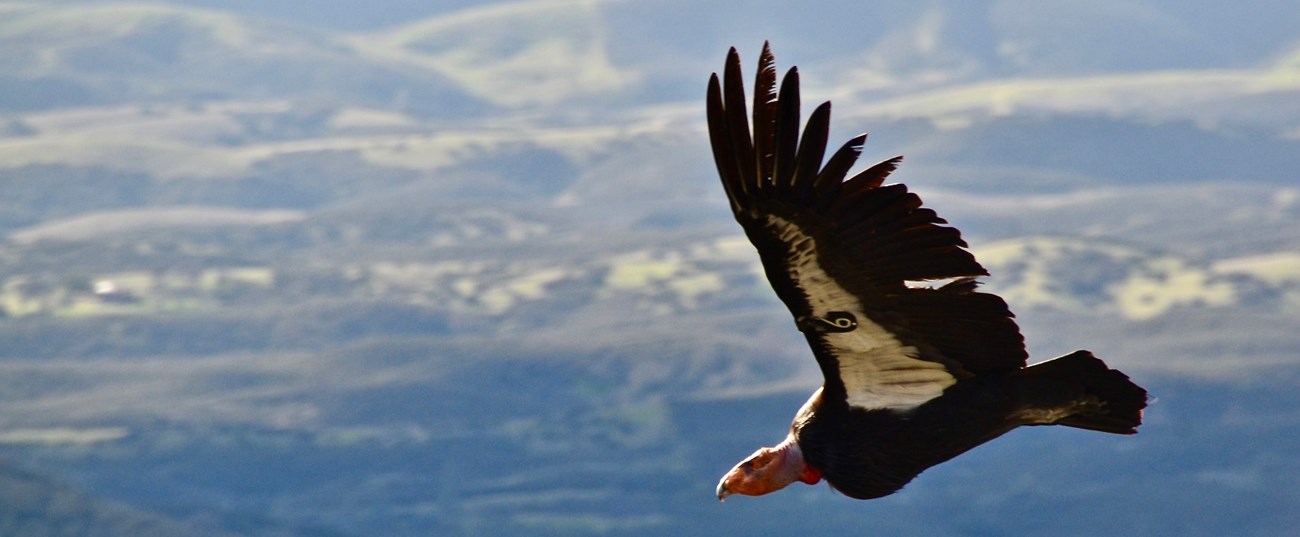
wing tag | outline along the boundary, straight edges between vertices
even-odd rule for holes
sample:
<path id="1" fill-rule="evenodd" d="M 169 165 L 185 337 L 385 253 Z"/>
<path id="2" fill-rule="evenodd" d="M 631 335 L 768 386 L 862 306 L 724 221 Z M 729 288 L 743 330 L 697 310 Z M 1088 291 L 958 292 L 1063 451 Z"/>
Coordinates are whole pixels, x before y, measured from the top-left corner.
<path id="1" fill-rule="evenodd" d="M 853 331 L 857 328 L 858 324 L 855 316 L 847 311 L 831 311 L 824 317 L 803 317 L 798 324 L 801 331 L 806 331 L 810 330 L 821 332 L 841 333 Z"/>

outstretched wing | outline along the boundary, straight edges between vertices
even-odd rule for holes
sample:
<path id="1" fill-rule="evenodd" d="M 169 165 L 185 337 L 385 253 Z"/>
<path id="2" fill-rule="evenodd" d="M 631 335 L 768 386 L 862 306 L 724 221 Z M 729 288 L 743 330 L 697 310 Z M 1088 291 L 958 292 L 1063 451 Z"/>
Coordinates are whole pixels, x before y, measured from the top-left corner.
<path id="1" fill-rule="evenodd" d="M 731 48 L 721 84 L 716 73 L 711 77 L 708 92 L 709 133 L 717 166 L 735 217 L 757 249 L 768 279 L 807 337 L 825 377 L 824 401 L 842 400 L 856 408 L 907 410 L 934 398 L 958 380 L 982 371 L 1025 367 L 1026 354 L 1023 339 L 1004 300 L 994 295 L 975 291 L 975 277 L 988 273 L 971 255 L 959 233 L 901 184 L 881 185 L 902 159 L 895 156 L 845 179 L 861 151 L 866 134 L 851 139 L 822 165 L 829 131 L 830 102 L 823 103 L 811 114 L 800 140 L 798 72 L 792 68 L 785 76 L 777 94 L 775 61 L 766 43 L 759 61 L 753 107 L 753 134 L 751 138 L 738 53 Z M 940 287 L 911 287 L 907 283 L 952 279 Z"/>

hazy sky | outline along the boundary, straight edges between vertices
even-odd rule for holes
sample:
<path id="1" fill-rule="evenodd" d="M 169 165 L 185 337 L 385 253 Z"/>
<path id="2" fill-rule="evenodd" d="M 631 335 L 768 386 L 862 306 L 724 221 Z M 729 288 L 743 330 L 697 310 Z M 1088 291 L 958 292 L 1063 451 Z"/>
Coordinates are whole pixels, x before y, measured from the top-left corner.
<path id="1" fill-rule="evenodd" d="M 346 0 L 168 0 L 155 3 L 185 5 L 250 14 L 343 30 L 368 30 L 385 27 L 466 7 L 501 3 L 479 0 L 384 0 L 365 2 Z M 112 0 L 91 0 L 91 2 L 63 2 L 68 3 L 112 3 Z"/>

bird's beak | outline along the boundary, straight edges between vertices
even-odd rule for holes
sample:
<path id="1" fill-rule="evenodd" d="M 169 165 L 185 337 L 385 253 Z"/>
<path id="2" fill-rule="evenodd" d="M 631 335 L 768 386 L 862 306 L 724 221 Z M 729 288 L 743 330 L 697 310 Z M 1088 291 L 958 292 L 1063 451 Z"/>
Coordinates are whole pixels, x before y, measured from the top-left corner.
<path id="1" fill-rule="evenodd" d="M 719 501 L 725 501 L 726 497 L 733 493 L 726 487 L 725 478 L 717 484 L 716 494 Z"/>

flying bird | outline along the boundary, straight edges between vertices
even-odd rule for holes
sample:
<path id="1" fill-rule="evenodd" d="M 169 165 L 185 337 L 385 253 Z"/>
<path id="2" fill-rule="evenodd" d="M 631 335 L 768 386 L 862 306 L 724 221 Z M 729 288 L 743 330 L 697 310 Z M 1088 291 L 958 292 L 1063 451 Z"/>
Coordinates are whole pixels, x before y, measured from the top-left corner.
<path id="1" fill-rule="evenodd" d="M 790 68 L 777 89 L 774 57 L 766 43 L 757 64 L 751 132 L 739 55 L 731 48 L 721 81 L 716 73 L 710 78 L 707 95 L 708 130 L 718 171 L 734 216 L 756 248 L 768 279 L 808 342 L 825 380 L 797 412 L 784 440 L 773 447 L 762 447 L 727 472 L 716 487 L 717 497 L 767 494 L 799 481 L 812 485 L 824 479 L 836 490 L 855 499 L 879 498 L 896 492 L 923 471 L 1022 425 L 1060 425 L 1117 434 L 1136 434 L 1147 402 L 1147 392 L 1085 350 L 1030 366 L 1022 336 L 1004 299 L 978 290 L 976 278 L 988 274 L 969 251 L 959 233 L 902 184 L 882 184 L 902 159 L 890 158 L 847 177 L 868 135 L 853 137 L 824 161 L 829 133 L 830 102 L 814 109 L 800 135 L 799 72 Z"/>

